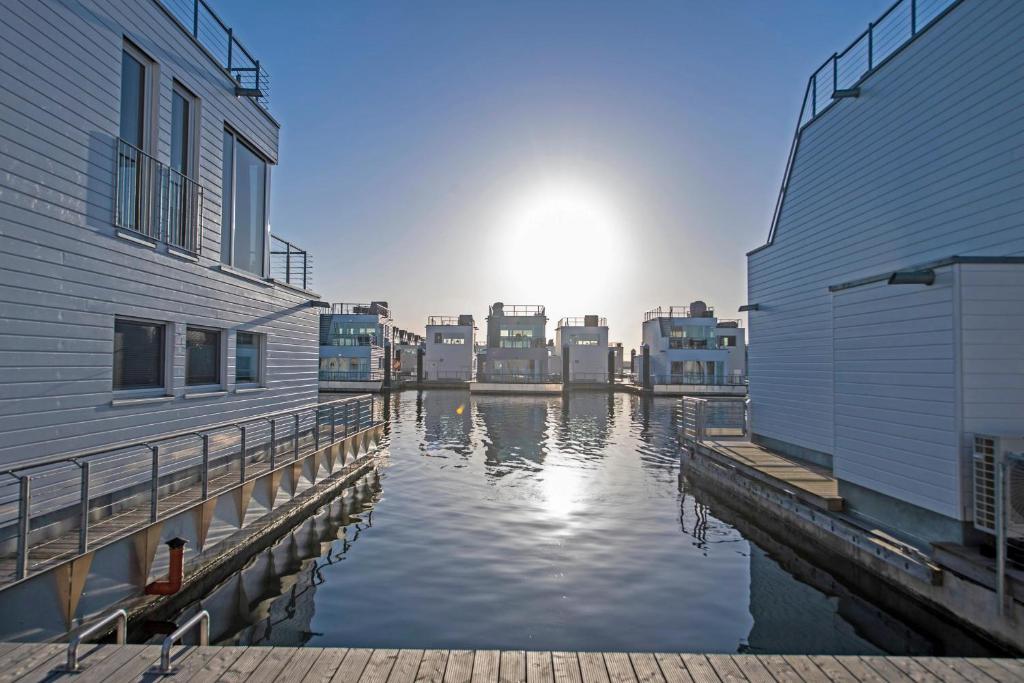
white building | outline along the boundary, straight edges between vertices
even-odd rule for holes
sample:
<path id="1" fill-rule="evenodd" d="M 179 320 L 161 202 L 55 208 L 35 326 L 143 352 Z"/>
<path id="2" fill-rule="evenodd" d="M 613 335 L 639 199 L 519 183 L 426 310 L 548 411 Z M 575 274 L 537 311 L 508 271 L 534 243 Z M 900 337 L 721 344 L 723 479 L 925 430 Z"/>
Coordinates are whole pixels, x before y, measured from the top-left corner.
<path id="1" fill-rule="evenodd" d="M 744 393 L 744 381 L 742 369 L 737 360 L 742 354 L 733 353 L 729 347 L 720 347 L 720 340 L 738 344 L 742 343 L 741 327 L 720 327 L 720 321 L 714 316 L 714 310 L 701 301 L 696 301 L 687 306 L 673 306 L 654 309 L 646 313 L 642 328 L 642 341 L 649 354 L 649 371 L 644 365 L 644 353 L 637 353 L 634 372 L 637 381 L 642 384 L 649 382 L 654 391 L 666 391 L 662 387 L 675 387 L 674 391 L 690 393 Z"/>
<path id="2" fill-rule="evenodd" d="M 4 170 L 0 177 L 0 276 L 4 281 L 0 307 L 0 463 L 10 464 L 316 403 L 317 316 L 303 252 L 271 235 L 268 212 L 271 168 L 278 162 L 278 123 L 265 107 L 265 88 L 237 40 L 232 71 L 201 45 L 170 7 L 156 0 L 117 3 L 83 0 L 73 3 L 4 3 L 0 71 L 5 74 L 0 132 Z"/>
<path id="3" fill-rule="evenodd" d="M 473 376 L 474 367 L 475 327 L 472 315 L 464 314 L 457 316 L 432 316 L 428 318 L 426 329 L 426 349 L 424 359 L 424 379 L 428 381 L 470 381 Z"/>
<path id="4" fill-rule="evenodd" d="M 606 383 L 608 379 L 608 365 L 609 349 L 607 320 L 596 315 L 587 315 L 582 317 L 568 317 L 560 320 L 557 327 L 554 346 L 556 353 L 562 354 L 559 359 L 561 363 L 567 348 L 569 359 L 569 377 L 563 377 L 563 381 L 575 382 Z M 564 373 L 560 365 L 559 372 Z"/>
<path id="5" fill-rule="evenodd" d="M 1013 0 L 929 3 L 896 37 L 871 52 L 872 68 L 848 58 L 868 41 L 812 76 L 768 242 L 748 254 L 748 312 L 753 344 L 748 362 L 754 438 L 766 445 L 832 468 L 850 511 L 883 526 L 927 541 L 964 539 L 971 519 L 970 434 L 1020 435 L 1024 430 L 1024 165 L 1019 143 L 1024 137 L 1024 50 L 1024 3 Z"/>
<path id="6" fill-rule="evenodd" d="M 745 333 L 741 320 L 735 319 L 718 319 L 714 331 L 717 347 L 728 351 L 725 368 L 725 377 L 731 381 L 741 383 L 745 380 L 747 363 L 746 359 L 747 351 Z"/>
<path id="7" fill-rule="evenodd" d="M 546 325 L 547 319 L 544 306 L 536 305 L 506 305 L 498 301 L 490 307 L 487 322 L 487 348 L 482 361 L 483 367 L 477 369 L 483 381 L 497 382 L 504 381 L 532 381 L 541 382 L 549 377 L 550 352 L 546 338 Z"/>

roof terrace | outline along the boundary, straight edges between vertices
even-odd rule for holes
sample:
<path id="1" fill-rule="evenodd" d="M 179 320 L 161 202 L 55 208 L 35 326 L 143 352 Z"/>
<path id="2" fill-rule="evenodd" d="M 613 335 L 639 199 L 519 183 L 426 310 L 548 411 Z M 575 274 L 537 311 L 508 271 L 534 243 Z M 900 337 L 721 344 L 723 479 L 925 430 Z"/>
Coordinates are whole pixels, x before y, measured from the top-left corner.
<path id="1" fill-rule="evenodd" d="M 707 306 L 702 307 L 688 306 L 670 306 L 666 308 L 660 307 L 647 311 L 644 316 L 644 322 L 660 318 L 714 318 L 714 308 Z"/>
<path id="2" fill-rule="evenodd" d="M 157 0 L 172 18 L 204 48 L 211 58 L 220 65 L 236 84 L 235 91 L 236 95 L 253 99 L 262 107 L 267 109 L 270 86 L 269 76 L 260 63 L 234 35 L 232 28 L 221 19 L 205 0 Z"/>
<path id="3" fill-rule="evenodd" d="M 335 303 L 331 305 L 331 314 L 340 315 L 378 315 L 387 318 L 391 317 L 390 311 L 386 304 L 382 302 L 372 302 L 370 303 Z"/>
<path id="4" fill-rule="evenodd" d="M 559 320 L 557 328 L 567 327 L 607 327 L 607 319 L 604 317 L 599 317 L 595 315 L 588 315 L 586 316 L 565 317 Z"/>
<path id="5" fill-rule="evenodd" d="M 489 307 L 489 314 L 495 316 L 515 317 L 536 316 L 546 316 L 544 305 L 507 305 L 499 302 Z"/>
<path id="6" fill-rule="evenodd" d="M 466 314 L 455 316 L 429 316 L 427 322 L 427 326 L 474 326 L 473 316 Z"/>

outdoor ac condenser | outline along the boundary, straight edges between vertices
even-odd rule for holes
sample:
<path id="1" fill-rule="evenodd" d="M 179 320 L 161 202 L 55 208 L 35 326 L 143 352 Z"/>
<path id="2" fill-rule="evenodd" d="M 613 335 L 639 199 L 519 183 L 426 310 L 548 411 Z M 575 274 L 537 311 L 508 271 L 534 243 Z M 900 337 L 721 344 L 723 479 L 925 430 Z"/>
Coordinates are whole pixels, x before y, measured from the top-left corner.
<path id="1" fill-rule="evenodd" d="M 996 535 L 997 505 L 997 467 L 1003 467 L 1004 489 L 1005 493 L 1004 506 L 1006 537 L 1011 538 L 1024 538 L 1024 438 L 1004 437 L 978 434 L 974 436 L 973 455 L 973 493 L 974 527 L 982 531 Z"/>

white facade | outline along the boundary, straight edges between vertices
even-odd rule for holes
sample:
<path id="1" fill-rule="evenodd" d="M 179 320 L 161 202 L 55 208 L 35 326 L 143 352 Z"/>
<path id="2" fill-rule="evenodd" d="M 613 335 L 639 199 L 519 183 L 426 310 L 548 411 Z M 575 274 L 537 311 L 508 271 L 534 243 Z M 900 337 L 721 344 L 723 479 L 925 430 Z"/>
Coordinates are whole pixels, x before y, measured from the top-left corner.
<path id="1" fill-rule="evenodd" d="M 156 0 L 83 0 L 73 3 L 4 3 L 0 30 L 3 101 L 0 193 L 0 463 L 6 464 L 316 403 L 317 313 L 309 304 L 313 294 L 269 280 L 267 241 L 252 253 L 257 273 L 222 263 L 222 181 L 226 131 L 239 154 L 266 166 L 259 192 L 269 196 L 269 167 L 277 162 L 279 125 L 256 101 L 234 95 L 235 84 L 225 71 Z M 200 252 L 195 255 L 114 227 L 118 139 L 122 131 L 122 71 L 126 50 L 144 65 L 142 126 L 143 150 L 160 164 L 173 166 L 172 124 L 177 116 L 175 93 L 188 98 L 191 109 L 186 174 L 202 187 Z M 114 391 L 115 320 L 156 322 L 162 355 L 158 386 L 146 390 Z M 187 386 L 186 348 L 187 328 L 208 330 L 217 348 L 216 377 L 204 387 Z M 248 365 L 257 371 L 254 381 L 237 382 L 239 333 L 250 334 Z M 269 238 L 269 222 L 264 210 L 262 223 Z"/>
<path id="2" fill-rule="evenodd" d="M 429 318 L 426 328 L 426 350 L 424 360 L 424 379 L 428 381 L 469 381 L 473 376 L 474 366 L 475 328 L 471 314 L 454 317 L 441 316 Z"/>
<path id="3" fill-rule="evenodd" d="M 746 376 L 746 356 L 747 352 L 745 330 L 739 320 L 718 320 L 715 329 L 716 344 L 718 348 L 727 350 L 728 354 L 725 366 L 725 376 L 737 381 L 742 381 Z"/>
<path id="4" fill-rule="evenodd" d="M 569 381 L 586 382 L 606 382 L 608 378 L 608 363 L 609 349 L 607 320 L 594 315 L 575 318 L 565 318 L 559 321 L 555 338 L 555 353 L 564 355 L 566 346 L 569 350 Z M 562 356 L 559 355 L 557 373 L 563 373 Z"/>
<path id="5" fill-rule="evenodd" d="M 686 384 L 707 385 L 721 384 L 727 380 L 726 368 L 729 361 L 729 350 L 718 348 L 717 321 L 712 310 L 708 308 L 701 302 L 695 302 L 689 306 L 672 307 L 650 311 L 646 314 L 642 329 L 642 343 L 649 348 L 651 382 L 656 385 L 663 384 L 682 385 Z M 644 374 L 642 353 L 637 353 L 637 377 L 642 378 Z"/>
<path id="6" fill-rule="evenodd" d="M 748 255 L 751 346 L 749 365 L 753 428 L 759 439 L 793 454 L 832 465 L 851 509 L 866 509 L 884 521 L 914 519 L 919 533 L 930 539 L 953 537 L 966 516 L 963 435 L 975 429 L 1019 434 L 1024 420 L 1024 367 L 1019 336 L 1024 326 L 1019 265 L 1004 257 L 1024 256 L 1024 163 L 1021 156 L 1024 53 L 1019 48 L 1024 29 L 1024 4 L 1011 0 L 957 3 L 859 83 L 860 97 L 839 99 L 801 130 L 772 240 Z M 933 285 L 887 285 L 889 272 L 932 267 L 936 279 Z M 871 281 L 854 287 L 834 287 L 864 278 Z M 950 257 L 996 257 L 977 262 Z"/>

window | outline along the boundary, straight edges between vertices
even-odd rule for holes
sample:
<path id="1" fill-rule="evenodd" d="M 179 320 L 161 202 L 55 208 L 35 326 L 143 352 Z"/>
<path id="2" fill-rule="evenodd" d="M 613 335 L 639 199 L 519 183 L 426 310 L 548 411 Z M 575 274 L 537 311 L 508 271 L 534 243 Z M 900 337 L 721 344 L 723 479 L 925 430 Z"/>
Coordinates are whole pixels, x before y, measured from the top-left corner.
<path id="1" fill-rule="evenodd" d="M 443 338 L 442 343 L 449 345 L 465 345 L 465 338 L 460 336 L 449 336 Z"/>
<path id="2" fill-rule="evenodd" d="M 122 53 L 120 126 L 119 133 L 121 139 L 140 149 L 146 149 L 146 137 L 147 64 L 140 54 L 126 47 Z"/>
<path id="3" fill-rule="evenodd" d="M 443 337 L 442 333 L 438 332 L 436 332 L 434 336 L 434 343 L 437 344 L 441 344 L 442 342 Z"/>
<path id="4" fill-rule="evenodd" d="M 267 225 L 266 216 L 267 162 L 229 130 L 224 130 L 222 213 L 222 262 L 237 268 L 262 276 L 264 272 L 265 244 Z"/>
<path id="5" fill-rule="evenodd" d="M 221 333 L 216 330 L 188 327 L 186 331 L 186 385 L 190 386 L 203 385 L 221 385 L 220 365 L 221 355 Z"/>
<path id="6" fill-rule="evenodd" d="M 113 390 L 150 389 L 164 387 L 164 351 L 165 327 L 161 324 L 117 319 L 115 323 L 113 362 Z"/>
<path id="7" fill-rule="evenodd" d="M 728 347 L 736 347 L 736 336 L 722 336 L 718 338 L 719 347 L 725 348 Z"/>
<path id="8" fill-rule="evenodd" d="M 262 341 L 261 335 L 245 332 L 238 332 L 236 336 L 236 383 L 243 384 L 255 384 L 261 382 L 261 367 L 262 363 L 261 354 Z"/>

